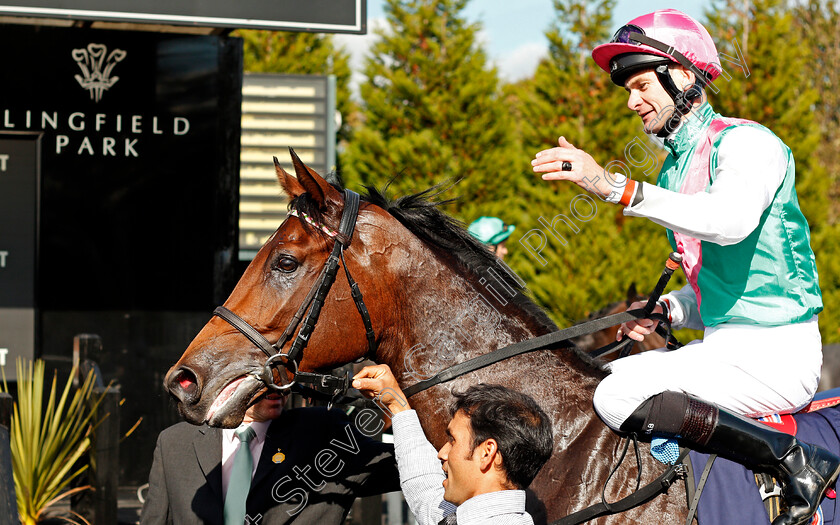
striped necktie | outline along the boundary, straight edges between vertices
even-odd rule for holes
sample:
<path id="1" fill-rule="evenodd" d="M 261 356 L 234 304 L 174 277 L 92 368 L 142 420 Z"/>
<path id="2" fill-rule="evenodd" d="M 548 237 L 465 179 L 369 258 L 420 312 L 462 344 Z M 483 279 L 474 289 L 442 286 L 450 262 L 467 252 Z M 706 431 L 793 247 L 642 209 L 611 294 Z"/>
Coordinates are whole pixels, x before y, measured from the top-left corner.
<path id="1" fill-rule="evenodd" d="M 246 510 L 246 502 L 251 482 L 251 477 L 253 466 L 253 460 L 249 444 L 255 435 L 255 430 L 249 426 L 235 430 L 235 435 L 241 441 L 235 456 L 224 504 L 224 525 L 244 525 Z"/>
<path id="2" fill-rule="evenodd" d="M 452 513 L 442 519 L 438 524 L 439 525 L 457 525 L 456 516 L 456 512 L 452 512 Z"/>

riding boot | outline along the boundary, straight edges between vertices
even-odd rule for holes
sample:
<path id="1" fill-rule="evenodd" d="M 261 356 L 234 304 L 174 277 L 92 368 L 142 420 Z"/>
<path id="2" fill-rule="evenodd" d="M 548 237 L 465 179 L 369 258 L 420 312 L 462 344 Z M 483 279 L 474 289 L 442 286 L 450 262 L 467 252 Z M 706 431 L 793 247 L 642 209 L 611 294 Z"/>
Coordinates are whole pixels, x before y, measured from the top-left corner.
<path id="1" fill-rule="evenodd" d="M 773 525 L 799 525 L 809 523 L 827 489 L 834 484 L 840 473 L 840 457 L 819 447 L 802 442 L 792 436 L 750 419 L 730 412 L 686 394 L 668 391 L 653 397 L 642 403 L 621 427 L 622 431 L 677 437 L 690 447 L 699 451 L 717 454 L 722 457 L 741 463 L 752 470 L 770 472 L 781 484 L 786 510 L 773 521 Z"/>

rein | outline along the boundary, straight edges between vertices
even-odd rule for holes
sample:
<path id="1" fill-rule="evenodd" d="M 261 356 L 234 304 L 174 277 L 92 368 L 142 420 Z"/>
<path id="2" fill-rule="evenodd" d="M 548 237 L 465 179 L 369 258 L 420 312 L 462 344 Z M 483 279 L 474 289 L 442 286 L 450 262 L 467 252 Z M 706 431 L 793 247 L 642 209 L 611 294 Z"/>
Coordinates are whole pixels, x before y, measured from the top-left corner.
<path id="1" fill-rule="evenodd" d="M 466 374 L 518 355 L 545 349 L 555 344 L 566 343 L 564 347 L 569 348 L 573 346 L 567 340 L 580 336 L 589 334 L 627 321 L 645 318 L 655 319 L 667 324 L 667 319 L 661 314 L 647 314 L 645 307 L 614 314 L 503 347 L 487 354 L 482 355 L 444 369 L 430 378 L 418 382 L 402 390 L 409 397 L 441 383 L 447 382 Z M 634 341 L 626 336 L 621 341 L 597 350 L 599 356 L 612 351 L 627 349 Z"/>
<path id="2" fill-rule="evenodd" d="M 651 313 L 674 271 L 678 268 L 682 260 L 682 254 L 672 252 L 666 262 L 665 267 L 644 308 L 630 310 L 579 324 L 565 329 L 553 332 L 524 341 L 512 344 L 447 368 L 427 379 L 419 381 L 403 390 L 407 398 L 434 386 L 515 356 L 547 348 L 552 345 L 563 343 L 566 349 L 573 346 L 568 340 L 579 336 L 586 335 L 629 321 L 645 318 L 655 320 L 666 327 L 665 340 L 671 345 L 676 345 L 671 335 L 670 322 L 665 315 Z M 634 341 L 625 335 L 622 340 L 593 351 L 591 355 L 595 357 L 616 351 L 620 352 L 619 356 L 624 357 L 630 353 Z"/>
<path id="3" fill-rule="evenodd" d="M 352 278 L 343 256 L 344 249 L 350 246 L 360 206 L 360 196 L 351 190 L 344 190 L 345 202 L 337 232 L 316 222 L 304 213 L 293 210 L 288 213 L 319 229 L 335 240 L 334 246 L 318 278 L 278 341 L 272 344 L 252 326 L 232 311 L 223 306 L 217 307 L 212 313 L 230 324 L 268 356 L 261 373 L 252 374 L 270 390 L 284 393 L 295 386 L 327 396 L 332 399 L 345 393 L 349 387 L 350 376 L 346 373 L 340 377 L 324 374 L 301 372 L 298 368 L 303 352 L 316 325 L 326 297 L 335 281 L 340 261 L 351 289 L 351 295 L 364 323 L 369 347 L 369 355 L 374 355 L 377 346 L 370 316 L 357 283 Z M 282 366 L 294 375 L 290 383 L 279 385 L 275 383 L 273 370 L 274 366 Z M 288 352 L 284 353 L 283 348 L 303 319 L 303 323 L 292 343 Z"/>
<path id="4" fill-rule="evenodd" d="M 603 491 L 601 502 L 554 521 L 549 525 L 577 525 L 604 515 L 618 514 L 643 504 L 666 492 L 677 479 L 686 479 L 687 468 L 683 462 L 689 453 L 689 449 L 684 449 L 676 460 L 675 464 L 671 465 L 658 477 L 650 483 L 636 490 L 628 496 L 612 503 L 607 503 Z M 689 519 L 693 519 L 693 513 Z"/>
<path id="5" fill-rule="evenodd" d="M 286 392 L 296 385 L 306 392 L 328 397 L 331 402 L 348 392 L 350 379 L 347 373 L 340 377 L 324 374 L 301 372 L 299 366 L 305 348 L 316 325 L 327 296 L 336 278 L 339 262 L 344 268 L 353 299 L 364 323 L 370 356 L 374 356 L 377 346 L 370 316 L 357 283 L 353 280 L 342 254 L 351 243 L 360 205 L 360 195 L 344 189 L 345 203 L 337 232 L 315 221 L 303 212 L 290 211 L 290 214 L 320 230 L 336 242 L 319 276 L 278 341 L 272 345 L 261 333 L 235 313 L 223 306 L 217 307 L 213 313 L 231 325 L 266 354 L 267 358 L 261 373 L 252 374 L 269 389 L 278 392 Z M 672 253 L 661 276 L 645 307 L 608 316 L 507 346 L 455 365 L 404 389 L 405 396 L 409 397 L 434 386 L 515 356 L 561 344 L 567 349 L 575 346 L 568 340 L 629 321 L 644 318 L 656 320 L 666 327 L 666 342 L 672 343 L 670 324 L 666 315 L 651 313 L 672 274 L 682 260 L 680 254 Z M 575 525 L 605 514 L 619 513 L 644 503 L 666 491 L 677 478 L 685 477 L 685 466 L 681 463 L 687 453 L 687 449 L 679 457 L 676 464 L 671 466 L 653 482 L 641 488 L 637 487 L 632 494 L 614 503 L 608 503 L 602 491 L 602 502 L 555 521 L 550 525 Z M 594 356 L 619 351 L 622 357 L 630 353 L 634 341 L 625 335 L 623 339 L 592 352 Z M 274 366 L 282 366 L 294 376 L 289 383 L 279 385 L 274 382 Z M 302 321 L 302 324 L 287 353 L 283 353 L 283 348 Z M 621 459 L 628 450 L 626 445 Z"/>

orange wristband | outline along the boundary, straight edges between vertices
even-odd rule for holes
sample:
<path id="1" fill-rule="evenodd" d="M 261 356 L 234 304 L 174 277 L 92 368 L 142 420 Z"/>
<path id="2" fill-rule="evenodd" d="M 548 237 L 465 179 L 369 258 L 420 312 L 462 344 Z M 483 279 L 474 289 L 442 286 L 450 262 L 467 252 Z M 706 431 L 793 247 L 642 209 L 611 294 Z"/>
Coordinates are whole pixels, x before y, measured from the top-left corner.
<path id="1" fill-rule="evenodd" d="M 625 206 L 629 206 L 634 193 L 636 188 L 636 182 L 628 179 L 626 184 L 621 198 L 619 201 L 619 203 Z"/>

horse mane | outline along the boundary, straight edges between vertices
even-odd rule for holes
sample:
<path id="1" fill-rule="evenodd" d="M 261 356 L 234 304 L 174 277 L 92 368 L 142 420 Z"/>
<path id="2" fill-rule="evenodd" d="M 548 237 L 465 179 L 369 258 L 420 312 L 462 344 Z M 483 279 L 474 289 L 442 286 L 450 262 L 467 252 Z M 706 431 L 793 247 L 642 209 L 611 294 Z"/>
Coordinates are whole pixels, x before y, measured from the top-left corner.
<path id="1" fill-rule="evenodd" d="M 543 326 L 552 330 L 557 330 L 556 326 L 544 311 L 525 295 L 526 289 L 513 276 L 513 271 L 481 242 L 469 234 L 463 222 L 448 215 L 441 210 L 442 206 L 452 203 L 457 199 L 440 199 L 438 198 L 453 185 L 444 181 L 421 192 L 392 199 L 386 194 L 387 186 L 383 191 L 366 185 L 364 200 L 385 210 L 432 249 L 449 257 L 462 269 L 480 278 L 483 271 L 489 268 L 503 266 L 502 271 L 494 272 L 506 285 L 518 292 L 511 300 L 515 306 L 527 313 Z"/>
<path id="2" fill-rule="evenodd" d="M 526 288 L 512 276 L 514 272 L 482 243 L 470 235 L 463 222 L 444 213 L 440 208 L 457 200 L 453 199 L 438 200 L 440 196 L 454 184 L 443 182 L 417 193 L 393 199 L 387 195 L 388 184 L 381 190 L 371 186 L 364 186 L 366 192 L 360 195 L 363 201 L 377 206 L 386 211 L 434 251 L 454 260 L 459 267 L 474 276 L 481 278 L 482 269 L 503 266 L 505 270 L 494 273 L 509 287 L 517 292 L 510 301 L 549 331 L 557 331 L 558 327 L 544 311 L 526 295 Z M 307 192 L 289 202 L 289 208 L 307 214 L 320 223 L 322 215 L 317 204 Z M 576 346 L 572 345 L 575 353 L 587 364 L 602 371 L 603 364 Z M 338 191 L 344 192 L 343 181 L 337 173 L 333 172 L 324 178 Z M 303 227 L 321 235 L 326 234 L 303 221 Z"/>

